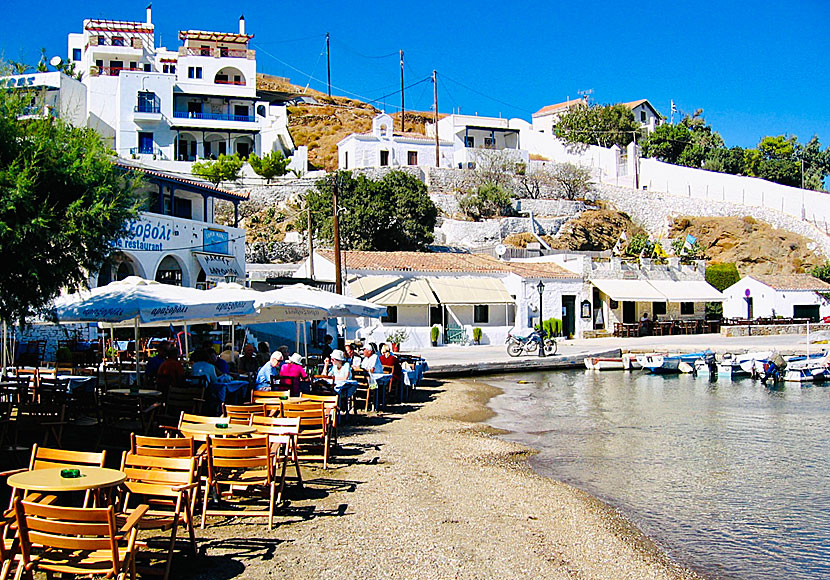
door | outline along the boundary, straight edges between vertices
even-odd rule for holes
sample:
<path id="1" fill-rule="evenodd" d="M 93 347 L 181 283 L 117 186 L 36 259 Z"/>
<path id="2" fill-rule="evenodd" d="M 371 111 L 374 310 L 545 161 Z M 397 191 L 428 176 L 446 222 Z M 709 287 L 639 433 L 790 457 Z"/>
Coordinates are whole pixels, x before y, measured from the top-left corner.
<path id="1" fill-rule="evenodd" d="M 793 318 L 810 319 L 811 322 L 819 322 L 820 313 L 819 310 L 819 305 L 794 305 Z"/>
<path id="2" fill-rule="evenodd" d="M 576 305 L 576 296 L 572 295 L 562 295 L 562 325 L 563 335 L 566 337 L 570 337 L 575 335 Z"/>
<path id="3" fill-rule="evenodd" d="M 139 153 L 144 154 L 152 154 L 154 146 L 153 143 L 153 133 L 149 132 L 139 132 L 138 137 Z"/>
<path id="4" fill-rule="evenodd" d="M 202 102 L 187 102 L 187 111 L 190 117 L 194 117 L 202 113 Z"/>
<path id="5" fill-rule="evenodd" d="M 636 303 L 631 301 L 624 301 L 622 305 L 623 323 L 636 323 Z"/>

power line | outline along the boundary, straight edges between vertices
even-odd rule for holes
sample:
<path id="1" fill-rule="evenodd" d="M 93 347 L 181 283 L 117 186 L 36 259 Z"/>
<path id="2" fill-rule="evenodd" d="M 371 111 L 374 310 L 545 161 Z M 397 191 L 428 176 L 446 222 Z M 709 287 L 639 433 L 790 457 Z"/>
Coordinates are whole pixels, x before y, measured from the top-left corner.
<path id="1" fill-rule="evenodd" d="M 474 93 L 509 107 L 512 107 L 525 112 L 533 114 L 535 112 L 524 108 L 508 102 L 497 99 L 487 94 L 477 90 L 446 75 L 447 74 L 442 74 L 442 77 Z"/>
<path id="2" fill-rule="evenodd" d="M 370 104 L 374 102 L 378 102 L 385 98 L 398 94 L 402 91 L 400 89 L 393 92 L 378 98 L 372 101 L 368 101 L 367 104 Z M 413 87 L 425 82 L 431 80 L 431 77 L 427 77 L 421 80 L 404 87 L 403 91 Z"/>

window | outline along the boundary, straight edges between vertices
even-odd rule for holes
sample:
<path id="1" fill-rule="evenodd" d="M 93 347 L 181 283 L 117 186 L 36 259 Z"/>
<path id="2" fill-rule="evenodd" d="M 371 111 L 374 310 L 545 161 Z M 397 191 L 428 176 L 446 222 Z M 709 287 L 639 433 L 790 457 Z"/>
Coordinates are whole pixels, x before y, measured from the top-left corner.
<path id="1" fill-rule="evenodd" d="M 138 100 L 136 110 L 136 112 L 151 113 L 160 113 L 160 107 L 158 98 L 153 92 L 147 91 L 138 92 Z"/>
<path id="2" fill-rule="evenodd" d="M 438 306 L 430 306 L 429 315 L 429 322 L 430 326 L 435 325 L 443 325 L 442 308 Z"/>
<path id="3" fill-rule="evenodd" d="M 243 142 L 238 142 L 236 145 L 236 152 L 240 157 L 244 159 L 248 157 L 250 152 L 250 147 L 249 143 Z"/>
<path id="4" fill-rule="evenodd" d="M 348 169 L 348 165 L 349 159 L 348 151 L 346 151 L 344 155 L 344 169 Z"/>
<path id="5" fill-rule="evenodd" d="M 97 45 L 102 46 L 106 45 L 106 40 L 104 36 L 98 36 L 97 39 Z"/>
<path id="6" fill-rule="evenodd" d="M 98 67 L 100 69 L 104 67 L 104 61 L 99 59 L 100 60 L 96 60 L 96 67 Z"/>
<path id="7" fill-rule="evenodd" d="M 72 60 L 75 61 L 80 61 L 82 58 L 82 51 L 80 48 L 76 48 L 72 50 Z"/>
<path id="8" fill-rule="evenodd" d="M 112 46 L 125 46 L 124 38 L 119 36 L 116 36 L 112 37 Z"/>
<path id="9" fill-rule="evenodd" d="M 147 63 L 146 62 L 143 66 L 144 73 L 145 72 L 152 72 L 152 69 L 151 64 Z"/>
<path id="10" fill-rule="evenodd" d="M 195 79 L 201 79 L 202 77 L 202 67 L 188 67 L 188 78 Z"/>
<path id="11" fill-rule="evenodd" d="M 647 115 L 645 111 L 641 111 L 640 114 L 640 119 L 642 123 L 645 123 L 647 120 Z"/>
<path id="12" fill-rule="evenodd" d="M 206 45 L 202 45 L 200 49 L 200 55 L 203 56 L 211 56 L 211 51 L 210 47 Z"/>
<path id="13" fill-rule="evenodd" d="M 220 47 L 220 56 L 223 57 L 227 57 L 229 53 L 229 51 L 228 47 Z"/>
<path id="14" fill-rule="evenodd" d="M 223 155 L 227 153 L 227 144 L 223 141 L 218 143 L 218 145 L 219 155 Z"/>
<path id="15" fill-rule="evenodd" d="M 249 106 L 235 105 L 234 108 L 234 115 L 238 117 L 242 117 L 249 118 Z"/>
<path id="16" fill-rule="evenodd" d="M 181 268 L 176 260 L 170 256 L 166 256 L 161 262 L 156 273 L 155 280 L 160 283 L 181 286 L 182 284 L 182 272 Z"/>
<path id="17" fill-rule="evenodd" d="M 153 132 L 138 132 L 138 152 L 142 154 L 152 154 L 154 145 L 153 144 Z"/>
<path id="18" fill-rule="evenodd" d="M 134 61 L 131 61 L 130 64 L 130 70 L 137 70 L 138 68 L 138 63 Z"/>
<path id="19" fill-rule="evenodd" d="M 659 315 L 666 315 L 667 311 L 665 302 L 653 302 L 652 306 L 653 314 L 655 318 Z"/>
<path id="20" fill-rule="evenodd" d="M 694 306 L 694 302 L 681 302 L 681 315 L 693 315 L 695 312 Z"/>
<path id="21" fill-rule="evenodd" d="M 380 166 L 388 166 L 389 164 L 389 151 L 387 150 L 382 150 L 384 151 L 380 151 Z"/>
<path id="22" fill-rule="evenodd" d="M 489 323 L 489 305 L 474 305 L 474 323 Z"/>
<path id="23" fill-rule="evenodd" d="M 492 149 L 495 147 L 495 143 L 493 138 L 491 137 L 485 137 L 484 140 L 484 147 L 487 149 Z"/>
<path id="24" fill-rule="evenodd" d="M 110 62 L 110 70 L 111 74 L 117 76 L 120 71 L 125 67 L 123 61 L 118 61 L 114 60 Z"/>
<path id="25" fill-rule="evenodd" d="M 240 75 L 234 75 L 234 84 L 239 85 L 240 85 L 244 84 Z"/>
<path id="26" fill-rule="evenodd" d="M 475 146 L 475 140 L 473 136 L 469 136 L 465 137 L 465 147 L 470 148 L 474 148 Z"/>
<path id="27" fill-rule="evenodd" d="M 174 200 L 173 215 L 176 217 L 188 219 L 192 219 L 192 200 L 185 198 L 179 197 L 175 197 Z"/>
<path id="28" fill-rule="evenodd" d="M 416 151 L 408 151 L 407 156 L 407 161 L 408 165 L 413 166 L 419 165 L 418 164 L 418 152 Z"/>
<path id="29" fill-rule="evenodd" d="M 397 323 L 398 319 L 398 306 L 387 306 L 387 314 L 381 317 L 381 322 L 388 323 Z"/>

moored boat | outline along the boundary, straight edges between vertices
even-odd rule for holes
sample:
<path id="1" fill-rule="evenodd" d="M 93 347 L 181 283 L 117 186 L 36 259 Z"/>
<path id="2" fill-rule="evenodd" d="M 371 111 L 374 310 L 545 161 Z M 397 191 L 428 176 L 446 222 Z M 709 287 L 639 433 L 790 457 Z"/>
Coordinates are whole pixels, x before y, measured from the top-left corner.
<path id="1" fill-rule="evenodd" d="M 642 368 L 638 360 L 636 355 L 630 353 L 622 354 L 622 358 L 623 366 L 624 370 L 636 370 Z"/>
<path id="2" fill-rule="evenodd" d="M 622 357 L 585 357 L 584 362 L 586 369 L 599 371 L 610 370 L 621 370 L 625 369 Z"/>
<path id="3" fill-rule="evenodd" d="M 675 374 L 681 372 L 680 365 L 683 364 L 683 369 L 689 369 L 684 372 L 691 372 L 695 361 L 703 357 L 706 353 L 700 352 L 695 353 L 671 355 L 658 353 L 651 353 L 637 356 L 637 360 L 644 369 L 655 374 Z"/>

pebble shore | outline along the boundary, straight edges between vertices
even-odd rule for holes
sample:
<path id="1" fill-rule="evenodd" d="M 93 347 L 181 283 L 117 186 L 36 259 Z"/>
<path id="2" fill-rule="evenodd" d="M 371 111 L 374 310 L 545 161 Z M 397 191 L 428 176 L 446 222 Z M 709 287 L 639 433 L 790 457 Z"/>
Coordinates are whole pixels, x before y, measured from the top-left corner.
<path id="1" fill-rule="evenodd" d="M 428 381 L 414 393 L 415 401 L 383 414 L 362 414 L 341 430 L 342 452 L 328 470 L 305 467 L 306 493 L 288 491 L 289 505 L 280 509 L 274 530 L 268 531 L 262 519 L 238 520 L 210 519 L 206 530 L 197 530 L 201 555 L 196 558 L 177 558 L 172 577 L 211 580 L 230 578 L 401 579 L 667 579 L 695 579 L 700 577 L 677 565 L 611 507 L 572 487 L 535 474 L 526 463 L 532 450 L 497 438 L 492 430 L 482 423 L 490 414 L 485 403 L 499 391 L 483 382 L 455 380 L 446 382 Z"/>

